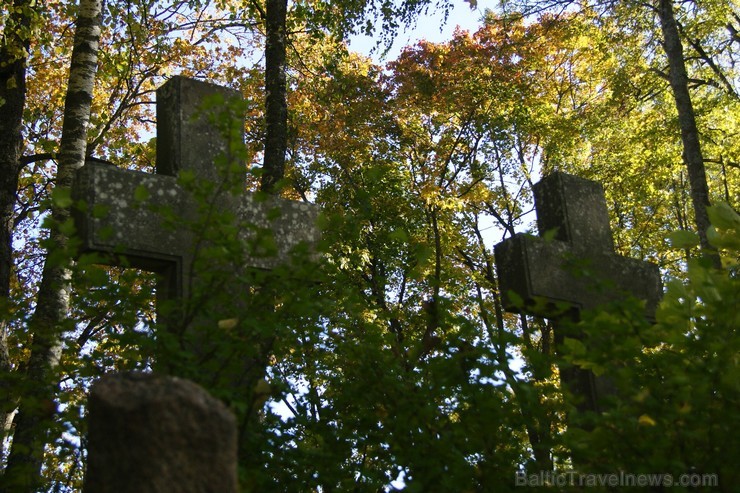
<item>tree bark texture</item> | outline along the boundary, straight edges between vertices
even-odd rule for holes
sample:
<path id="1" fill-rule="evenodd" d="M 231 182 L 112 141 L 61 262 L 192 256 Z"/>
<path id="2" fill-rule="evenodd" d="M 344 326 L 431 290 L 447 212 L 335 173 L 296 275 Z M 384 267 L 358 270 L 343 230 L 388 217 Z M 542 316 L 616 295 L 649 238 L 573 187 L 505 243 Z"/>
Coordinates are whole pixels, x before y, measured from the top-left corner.
<path id="1" fill-rule="evenodd" d="M 60 226 L 70 220 L 70 206 L 66 200 L 53 200 L 51 208 L 52 224 L 36 309 L 30 323 L 33 340 L 24 380 L 29 384 L 21 398 L 13 441 L 4 478 L 5 485 L 3 491 L 36 491 L 40 485 L 40 473 L 44 449 L 55 412 L 54 393 L 56 386 L 55 370 L 61 356 L 61 341 L 69 306 L 70 272 L 69 237 Z M 87 142 L 87 126 L 89 121 L 97 63 L 101 26 L 102 0 L 80 0 L 65 104 L 62 135 L 59 149 L 55 193 L 56 197 L 64 196 L 62 192 L 70 190 L 75 171 L 84 165 Z"/>
<path id="2" fill-rule="evenodd" d="M 30 30 L 33 12 L 29 0 L 15 0 L 12 13 L 8 17 L 0 43 L 0 305 L 8 300 L 10 293 L 10 284 L 13 261 L 12 239 L 14 220 L 14 208 L 17 200 L 18 180 L 20 168 L 20 160 L 23 150 L 22 117 L 26 95 L 26 69 L 27 53 L 30 43 L 26 33 Z M 9 328 L 1 305 L 0 307 L 0 397 L 0 459 L 4 456 L 3 444 L 16 402 L 16 397 L 10 390 L 10 374 L 12 370 L 7 339 Z"/>
<path id="3" fill-rule="evenodd" d="M 707 239 L 707 231 L 710 225 L 707 208 L 710 204 L 706 174 L 693 105 L 688 86 L 688 76 L 686 68 L 683 49 L 674 12 L 672 0 L 659 0 L 658 12 L 663 36 L 663 44 L 669 64 L 669 80 L 678 115 L 683 147 L 683 159 L 687 168 L 690 188 L 695 217 L 695 222 L 698 232 L 701 246 L 705 254 L 716 268 L 721 268 L 721 262 L 718 254 L 712 248 Z"/>
<path id="4" fill-rule="evenodd" d="M 271 193 L 275 193 L 278 182 L 283 178 L 285 165 L 287 144 L 287 95 L 286 72 L 286 28 L 287 0 L 267 0 L 265 13 L 266 21 L 265 74 L 266 105 L 265 114 L 266 127 L 263 172 L 261 179 L 261 190 Z"/>

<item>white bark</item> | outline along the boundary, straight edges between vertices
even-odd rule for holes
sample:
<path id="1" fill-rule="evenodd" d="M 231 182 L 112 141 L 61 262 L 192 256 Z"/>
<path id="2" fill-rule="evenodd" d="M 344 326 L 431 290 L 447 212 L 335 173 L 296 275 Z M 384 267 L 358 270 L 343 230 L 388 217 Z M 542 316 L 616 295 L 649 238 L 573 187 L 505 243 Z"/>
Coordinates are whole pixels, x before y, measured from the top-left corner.
<path id="1" fill-rule="evenodd" d="M 27 372 L 24 376 L 32 390 L 23 395 L 17 416 L 12 448 L 9 457 L 4 480 L 10 491 L 36 491 L 40 485 L 40 472 L 49 425 L 55 412 L 54 400 L 56 384 L 55 371 L 61 356 L 61 339 L 68 310 L 72 258 L 68 255 L 65 262 L 51 262 L 48 253 L 39 290 L 36 310 L 30 322 L 33 339 Z M 75 170 L 84 165 L 87 143 L 87 127 L 89 122 L 98 57 L 99 41 L 101 32 L 102 0 L 80 0 L 65 106 L 62 134 L 58 156 L 56 187 L 70 189 Z M 52 225 L 49 244 L 58 251 L 66 254 L 70 238 L 57 227 L 70 218 L 70 208 L 68 203 L 51 203 Z"/>

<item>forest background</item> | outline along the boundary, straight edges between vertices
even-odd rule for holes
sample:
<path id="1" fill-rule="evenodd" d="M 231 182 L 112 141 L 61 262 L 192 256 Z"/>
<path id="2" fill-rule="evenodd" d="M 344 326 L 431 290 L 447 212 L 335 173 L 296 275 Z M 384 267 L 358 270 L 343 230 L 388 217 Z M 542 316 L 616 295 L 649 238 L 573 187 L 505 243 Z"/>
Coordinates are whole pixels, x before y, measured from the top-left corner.
<path id="1" fill-rule="evenodd" d="M 719 490 L 730 491 L 738 484 L 738 314 L 738 185 L 740 170 L 738 50 L 740 46 L 740 7 L 734 1 L 568 2 L 506 2 L 484 11 L 477 30 L 456 32 L 447 42 L 417 42 L 383 67 L 347 48 L 346 38 L 361 31 L 376 37 L 381 52 L 401 29 L 428 9 L 448 10 L 453 4 L 425 2 L 218 1 L 82 0 L 78 3 L 15 0 L 0 9 L 0 204 L 2 211 L 0 366 L 3 416 L 2 491 L 79 491 L 85 471 L 85 396 L 93 379 L 107 372 L 151 368 L 187 358 L 154 321 L 154 275 L 139 270 L 99 267 L 100 258 L 78 255 L 69 213 L 75 205 L 68 192 L 73 173 L 90 155 L 129 169 L 154 171 L 154 90 L 171 76 L 180 74 L 234 87 L 246 97 L 246 143 L 233 151 L 250 172 L 250 188 L 319 204 L 323 210 L 324 260 L 315 270 L 320 282 L 307 285 L 281 272 L 251 274 L 254 287 L 235 313 L 214 314 L 224 322 L 208 329 L 238 360 L 256 362 L 251 386 L 239 392 L 203 383 L 200 370 L 214 360 L 178 368 L 227 402 L 241 420 L 240 475 L 243 491 L 514 491 L 516 473 L 569 470 L 574 461 L 584 471 L 719 475 Z M 583 316 L 584 343 L 573 341 L 557 353 L 549 320 L 503 313 L 487 230 L 499 231 L 497 240 L 530 229 L 532 182 L 554 169 L 600 181 L 605 189 L 618 253 L 658 263 L 666 281 L 666 296 L 652 327 L 640 315 L 640 306 L 628 300 Z M 557 368 L 572 364 L 610 375 L 620 391 L 608 413 L 573 417 L 574 397 L 560 390 Z M 223 222 L 188 225 L 205 230 L 214 245 L 204 260 L 221 266 L 239 260 Z M 210 279 L 214 288 L 233 282 L 222 268 Z"/>

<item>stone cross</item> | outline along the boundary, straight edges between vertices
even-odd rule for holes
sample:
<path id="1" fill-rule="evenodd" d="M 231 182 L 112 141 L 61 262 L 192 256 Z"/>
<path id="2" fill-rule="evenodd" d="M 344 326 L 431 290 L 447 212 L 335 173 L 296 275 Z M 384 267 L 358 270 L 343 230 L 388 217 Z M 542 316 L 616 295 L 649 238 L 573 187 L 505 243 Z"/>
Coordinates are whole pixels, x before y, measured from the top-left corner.
<path id="1" fill-rule="evenodd" d="M 662 295 L 661 277 L 657 265 L 620 256 L 615 253 L 603 189 L 599 183 L 563 173 L 555 172 L 544 178 L 533 187 L 540 237 L 519 234 L 496 245 L 494 251 L 503 305 L 507 311 L 521 312 L 552 318 L 556 308 L 568 307 L 572 315 L 583 309 L 593 309 L 608 302 L 631 297 L 645 301 L 645 316 L 651 320 Z M 599 396 L 606 392 L 591 372 L 576 372 L 576 375 L 563 375 L 566 385 L 586 399 L 585 408 L 598 411 Z M 558 334 L 560 326 L 556 323 L 556 339 L 562 340 L 564 334 Z M 555 233 L 550 240 L 541 237 Z M 579 337 L 576 333 L 568 337 Z"/>
<path id="2" fill-rule="evenodd" d="M 260 347 L 261 340 L 250 340 L 249 344 L 229 346 L 219 323 L 239 315 L 251 287 L 247 283 L 253 269 L 271 269 L 283 265 L 302 279 L 307 265 L 291 263 L 294 249 L 313 254 L 319 235 L 317 226 L 318 208 L 314 205 L 246 192 L 246 169 L 231 152 L 237 148 L 223 130 L 223 110 L 235 107 L 226 103 L 240 98 L 236 91 L 181 77 L 174 77 L 157 91 L 157 151 L 156 174 L 126 170 L 100 162 L 89 162 L 78 171 L 73 189 L 74 202 L 85 204 L 74 218 L 82 252 L 101 253 L 103 263 L 149 270 L 159 274 L 156 292 L 158 323 L 167 329 L 166 337 L 157 337 L 160 351 L 176 350 L 171 358 L 160 356 L 156 362 L 158 371 L 189 377 L 210 388 L 231 388 L 239 395 L 248 395 L 266 362 L 259 358 L 243 358 L 244 353 Z M 243 142 L 243 120 L 240 114 L 231 130 Z M 198 254 L 212 245 L 226 252 L 222 257 Z M 214 230 L 229 245 L 237 245 L 232 253 L 213 240 Z M 180 184 L 188 176 L 195 188 Z M 219 217 L 219 227 L 209 227 Z M 272 241 L 263 241 L 269 234 Z"/>
<path id="3" fill-rule="evenodd" d="M 73 192 L 75 198 L 86 203 L 86 210 L 76 215 L 77 232 L 82 242 L 81 252 L 101 252 L 112 265 L 125 265 L 159 273 L 163 277 L 157 288 L 158 299 L 187 299 L 197 277 L 192 267 L 198 232 L 186 226 L 175 228 L 167 225 L 161 211 L 169 210 L 186 222 L 197 220 L 199 203 L 178 183 L 178 174 L 183 170 L 191 171 L 197 181 L 208 180 L 217 184 L 225 179 L 217 171 L 215 162 L 229 158 L 229 139 L 211 121 L 202 104 L 217 96 L 224 102 L 240 98 L 236 91 L 211 84 L 176 76 L 157 91 L 157 149 L 156 174 L 125 170 L 97 162 L 90 162 L 78 171 Z M 255 255 L 249 258 L 247 267 L 269 269 L 289 262 L 291 250 L 301 244 L 315 245 L 319 238 L 316 224 L 318 209 L 315 205 L 275 198 L 260 199 L 257 194 L 245 193 L 236 195 L 225 192 L 214 198 L 216 211 L 233 213 L 240 227 L 239 235 L 247 242 L 259 228 L 271 230 L 277 251 L 272 255 Z M 242 178 L 246 187 L 246 169 Z"/>

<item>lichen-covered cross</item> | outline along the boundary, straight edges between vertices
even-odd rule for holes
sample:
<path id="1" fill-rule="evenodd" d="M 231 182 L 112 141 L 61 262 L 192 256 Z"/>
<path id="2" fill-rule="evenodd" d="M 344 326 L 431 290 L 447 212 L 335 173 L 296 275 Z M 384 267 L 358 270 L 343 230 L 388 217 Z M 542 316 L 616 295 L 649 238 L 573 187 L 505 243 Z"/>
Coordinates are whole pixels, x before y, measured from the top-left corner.
<path id="1" fill-rule="evenodd" d="M 219 157 L 228 151 L 229 141 L 209 120 L 202 108 L 202 103 L 213 94 L 221 94 L 224 100 L 240 97 L 234 90 L 178 76 L 173 78 L 157 91 L 157 157 L 156 174 L 124 170 L 103 163 L 89 162 L 78 172 L 74 190 L 74 197 L 86 204 L 86 212 L 76 214 L 76 224 L 84 252 L 106 253 L 108 262 L 115 264 L 124 259 L 129 266 L 162 273 L 164 283 L 158 289 L 158 298 L 186 298 L 189 294 L 194 237 L 197 233 L 186 227 L 178 228 L 167 227 L 160 211 L 165 208 L 185 219 L 195 219 L 199 204 L 178 182 L 177 175 L 182 170 L 190 170 L 198 180 L 218 180 L 215 163 Z M 253 257 L 248 259 L 248 267 L 268 269 L 287 261 L 292 249 L 302 243 L 315 246 L 319 235 L 316 223 L 319 208 L 309 203 L 272 198 L 258 201 L 253 193 L 235 194 L 224 193 L 217 198 L 219 210 L 232 212 L 239 222 L 271 228 L 277 248 L 276 254 L 269 257 Z M 246 236 L 251 231 L 242 231 Z"/>
<path id="2" fill-rule="evenodd" d="M 653 319 L 656 307 L 662 296 L 662 286 L 658 265 L 620 256 L 615 253 L 603 189 L 599 183 L 556 171 L 533 186 L 538 227 L 541 236 L 553 236 L 549 241 L 541 237 L 519 234 L 496 245 L 494 249 L 501 294 L 505 310 L 556 319 L 567 308 L 572 316 L 584 309 L 593 309 L 606 303 L 631 296 L 645 302 L 645 314 L 648 319 Z M 590 373 L 575 372 L 571 388 L 587 399 L 584 408 L 598 410 L 597 384 Z M 563 337 L 556 326 L 556 339 Z M 569 338 L 579 334 L 567 334 Z"/>
<path id="3" fill-rule="evenodd" d="M 198 217 L 200 205 L 191 193 L 178 183 L 178 174 L 184 170 L 190 171 L 196 180 L 220 180 L 215 163 L 229 151 L 229 138 L 214 125 L 202 103 L 217 94 L 225 101 L 241 97 L 234 90 L 178 76 L 173 78 L 157 91 L 157 157 L 155 174 L 120 169 L 104 163 L 89 162 L 78 171 L 73 192 L 75 198 L 85 204 L 84 212 L 76 213 L 76 224 L 82 252 L 100 252 L 108 264 L 129 266 L 159 273 L 162 279 L 157 288 L 157 301 L 188 298 L 199 279 L 192 269 L 195 243 L 199 232 L 190 227 Z M 319 234 L 316 224 L 319 209 L 312 204 L 275 198 L 257 199 L 255 194 L 245 193 L 222 193 L 212 201 L 218 211 L 232 213 L 237 223 L 235 228 L 246 241 L 259 227 L 271 230 L 277 252 L 271 256 L 251 256 L 246 261 L 248 268 L 269 269 L 288 262 L 292 250 L 299 245 L 316 246 Z M 184 222 L 182 227 L 175 227 L 162 214 L 163 209 L 170 211 Z M 246 169 L 239 178 L 246 184 Z"/>

